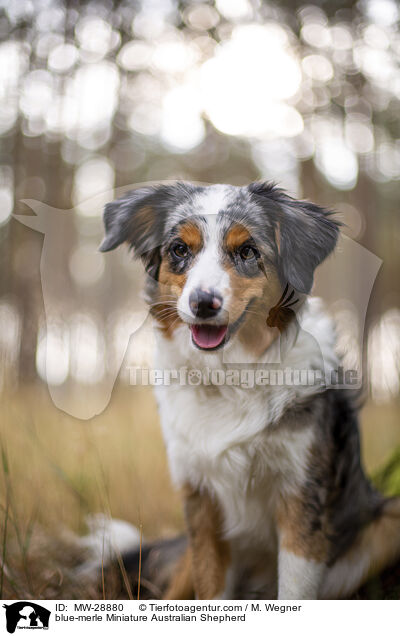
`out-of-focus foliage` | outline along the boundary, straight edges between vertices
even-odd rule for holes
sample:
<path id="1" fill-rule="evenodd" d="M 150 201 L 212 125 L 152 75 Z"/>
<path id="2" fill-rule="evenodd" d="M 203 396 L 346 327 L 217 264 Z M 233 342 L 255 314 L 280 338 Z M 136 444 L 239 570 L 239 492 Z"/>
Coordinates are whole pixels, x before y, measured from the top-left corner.
<path id="1" fill-rule="evenodd" d="M 0 7 L 0 320 L 1 386 L 14 386 L 18 379 L 44 378 L 58 386 L 72 380 L 96 384 L 107 371 L 105 360 L 112 360 L 116 344 L 132 315 L 132 308 L 116 294 L 115 279 L 136 298 L 140 285 L 139 268 L 130 263 L 122 251 L 107 258 L 95 252 L 101 236 L 100 213 L 103 204 L 113 197 L 113 188 L 146 181 L 181 178 L 199 181 L 241 184 L 259 178 L 275 180 L 292 193 L 336 208 L 346 224 L 344 231 L 384 261 L 374 292 L 366 330 L 374 399 L 386 400 L 399 393 L 398 352 L 400 348 L 399 290 L 396 281 L 400 268 L 399 241 L 400 145 L 399 137 L 400 57 L 399 6 L 394 0 L 331 1 L 314 3 L 243 0 L 187 1 L 167 0 L 120 1 L 2 0 Z M 12 210 L 27 212 L 23 199 L 38 200 L 60 209 L 74 209 L 73 224 L 62 225 L 50 248 L 59 259 L 49 284 L 57 291 L 57 303 L 48 308 L 45 324 L 38 267 L 43 238 L 11 221 Z M 354 307 L 339 307 L 348 335 L 348 348 L 353 337 Z"/>
<path id="2" fill-rule="evenodd" d="M 397 449 L 392 455 L 382 469 L 376 473 L 374 480 L 378 488 L 387 495 L 394 496 L 400 496 L 400 449 Z"/>
<path id="3" fill-rule="evenodd" d="M 80 163 L 89 152 L 100 151 L 112 142 L 113 152 L 106 162 L 87 166 L 86 175 L 100 171 L 104 186 L 113 186 L 114 169 L 139 179 L 173 176 L 182 163 L 159 164 L 157 171 L 146 160 L 146 150 L 151 154 L 194 152 L 187 169 L 188 176 L 211 176 L 212 166 L 227 160 L 227 149 L 233 140 L 221 140 L 216 132 L 249 142 L 251 156 L 260 172 L 270 171 L 278 159 L 282 177 L 293 190 L 299 190 L 297 162 L 313 157 L 317 168 L 334 187 L 345 190 L 354 188 L 360 169 L 379 183 L 400 178 L 400 147 L 396 140 L 399 130 L 398 106 L 400 93 L 398 6 L 393 0 L 367 0 L 358 3 L 329 2 L 304 5 L 297 2 L 278 3 L 244 0 L 219 0 L 215 2 L 177 2 L 173 0 L 148 0 L 141 2 L 83 2 L 65 3 L 55 0 L 5 1 L 0 26 L 4 42 L 0 48 L 2 83 L 0 131 L 5 135 L 19 126 L 24 137 L 35 139 L 43 135 L 49 142 L 60 141 L 62 158 L 68 164 Z M 91 192 L 88 184 L 85 191 L 76 193 L 87 197 Z M 238 172 L 237 181 L 252 175 Z"/>
<path id="4" fill-rule="evenodd" d="M 274 148 L 268 144 L 274 139 L 287 140 L 274 150 L 287 164 L 281 172 L 295 171 L 292 160 L 314 157 L 317 167 L 336 188 L 349 189 L 355 186 L 359 168 L 379 182 L 400 178 L 400 149 L 396 141 L 399 126 L 398 105 L 400 94 L 398 7 L 393 0 L 372 0 L 356 3 L 321 3 L 302 6 L 298 3 L 251 2 L 247 0 L 219 0 L 215 2 L 177 2 L 171 1 L 64 3 L 52 0 L 34 2 L 5 2 L 0 27 L 5 40 L 0 49 L 0 61 L 2 70 L 1 133 L 7 133 L 19 123 L 25 137 L 63 141 L 62 156 L 67 163 L 76 163 L 89 151 L 98 151 L 114 138 L 130 133 L 171 152 L 186 152 L 202 146 L 209 149 L 189 169 L 195 173 L 208 172 L 220 158 L 207 143 L 216 131 L 251 141 L 253 158 L 261 171 L 273 163 Z M 120 152 L 118 147 L 113 151 L 119 168 L 130 174 L 154 177 L 154 172 L 138 170 L 145 158 L 142 153 Z M 112 185 L 112 176 L 103 165 L 104 185 Z"/>

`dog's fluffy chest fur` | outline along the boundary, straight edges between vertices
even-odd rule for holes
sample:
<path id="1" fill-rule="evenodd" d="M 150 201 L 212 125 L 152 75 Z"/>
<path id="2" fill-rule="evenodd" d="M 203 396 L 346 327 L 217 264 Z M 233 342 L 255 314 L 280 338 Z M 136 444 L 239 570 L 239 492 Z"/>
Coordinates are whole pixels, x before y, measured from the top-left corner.
<path id="1" fill-rule="evenodd" d="M 305 422 L 285 423 L 285 413 L 297 398 L 305 397 L 317 391 L 317 387 L 257 386 L 251 389 L 228 386 L 183 386 L 173 384 L 155 387 L 172 477 L 176 485 L 206 490 L 216 498 L 222 510 L 224 533 L 227 538 L 244 538 L 268 543 L 271 539 L 273 511 L 277 497 L 292 493 L 300 487 L 305 478 L 308 454 L 314 435 L 313 429 Z M 178 334 L 176 342 L 167 341 L 161 336 L 158 343 L 157 366 L 163 368 L 186 366 L 190 368 L 202 368 L 200 360 L 185 358 L 185 348 L 181 341 L 185 334 Z M 314 316 L 314 329 L 319 327 L 318 339 L 326 362 L 333 361 L 331 325 L 323 314 L 316 312 Z M 303 339 L 308 335 L 303 330 L 291 353 L 292 361 L 300 354 L 308 367 L 313 364 L 312 355 L 305 356 Z M 207 360 L 209 365 L 215 368 L 224 363 L 216 357 Z"/>
<path id="2" fill-rule="evenodd" d="M 226 538 L 252 537 L 268 542 L 270 533 L 268 526 L 276 498 L 281 493 L 289 492 L 303 480 L 305 472 L 307 450 L 312 441 L 312 431 L 308 427 L 297 431 L 268 429 L 267 408 L 267 398 L 260 397 L 251 404 L 236 405 L 222 396 L 219 392 L 203 391 L 189 387 L 172 390 L 165 401 L 167 390 L 157 391 L 162 417 L 162 424 L 173 480 L 178 485 L 190 484 L 193 488 L 210 492 L 218 501 L 223 513 L 223 525 Z"/>

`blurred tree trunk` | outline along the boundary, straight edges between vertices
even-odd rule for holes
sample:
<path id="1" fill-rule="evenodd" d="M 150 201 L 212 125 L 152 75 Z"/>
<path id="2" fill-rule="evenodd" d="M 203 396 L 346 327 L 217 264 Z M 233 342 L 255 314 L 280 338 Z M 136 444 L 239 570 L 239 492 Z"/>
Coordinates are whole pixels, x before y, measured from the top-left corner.
<path id="1" fill-rule="evenodd" d="M 43 236 L 14 222 L 11 230 L 10 243 L 12 293 L 17 300 L 20 319 L 20 347 L 17 373 L 21 383 L 28 383 L 33 381 L 37 378 L 36 367 L 36 350 L 39 321 L 39 315 L 42 309 L 39 265 Z M 15 211 L 25 213 L 28 208 L 20 203 L 21 199 L 33 195 L 27 189 L 29 178 L 38 175 L 37 156 L 35 152 L 26 147 L 24 136 L 19 126 L 14 136 L 14 150 L 13 157 L 14 161 L 15 201 Z"/>

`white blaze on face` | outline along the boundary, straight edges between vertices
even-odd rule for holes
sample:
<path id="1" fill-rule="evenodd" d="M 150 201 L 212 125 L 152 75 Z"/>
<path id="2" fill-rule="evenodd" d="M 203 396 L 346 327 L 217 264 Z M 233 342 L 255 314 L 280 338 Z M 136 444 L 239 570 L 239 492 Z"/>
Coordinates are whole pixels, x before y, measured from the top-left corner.
<path id="1" fill-rule="evenodd" d="M 206 194 L 200 194 L 197 202 L 200 209 L 195 211 L 206 218 L 206 225 L 204 229 L 204 246 L 187 273 L 187 280 L 177 305 L 181 318 L 186 321 L 194 316 L 188 303 L 191 292 L 201 289 L 206 290 L 213 290 L 223 298 L 222 313 L 226 307 L 230 297 L 229 274 L 222 268 L 221 257 L 221 237 L 217 225 L 217 213 L 225 207 L 228 188 L 222 185 L 216 185 L 208 189 Z"/>

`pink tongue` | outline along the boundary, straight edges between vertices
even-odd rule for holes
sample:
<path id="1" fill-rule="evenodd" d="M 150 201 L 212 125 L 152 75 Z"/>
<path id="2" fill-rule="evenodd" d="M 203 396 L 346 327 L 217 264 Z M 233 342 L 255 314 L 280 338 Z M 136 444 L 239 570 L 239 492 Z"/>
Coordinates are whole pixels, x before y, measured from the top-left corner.
<path id="1" fill-rule="evenodd" d="M 227 330 L 226 326 L 198 325 L 193 325 L 189 328 L 191 328 L 192 336 L 195 343 L 200 347 L 205 349 L 209 349 L 217 347 L 223 340 L 226 334 Z"/>

